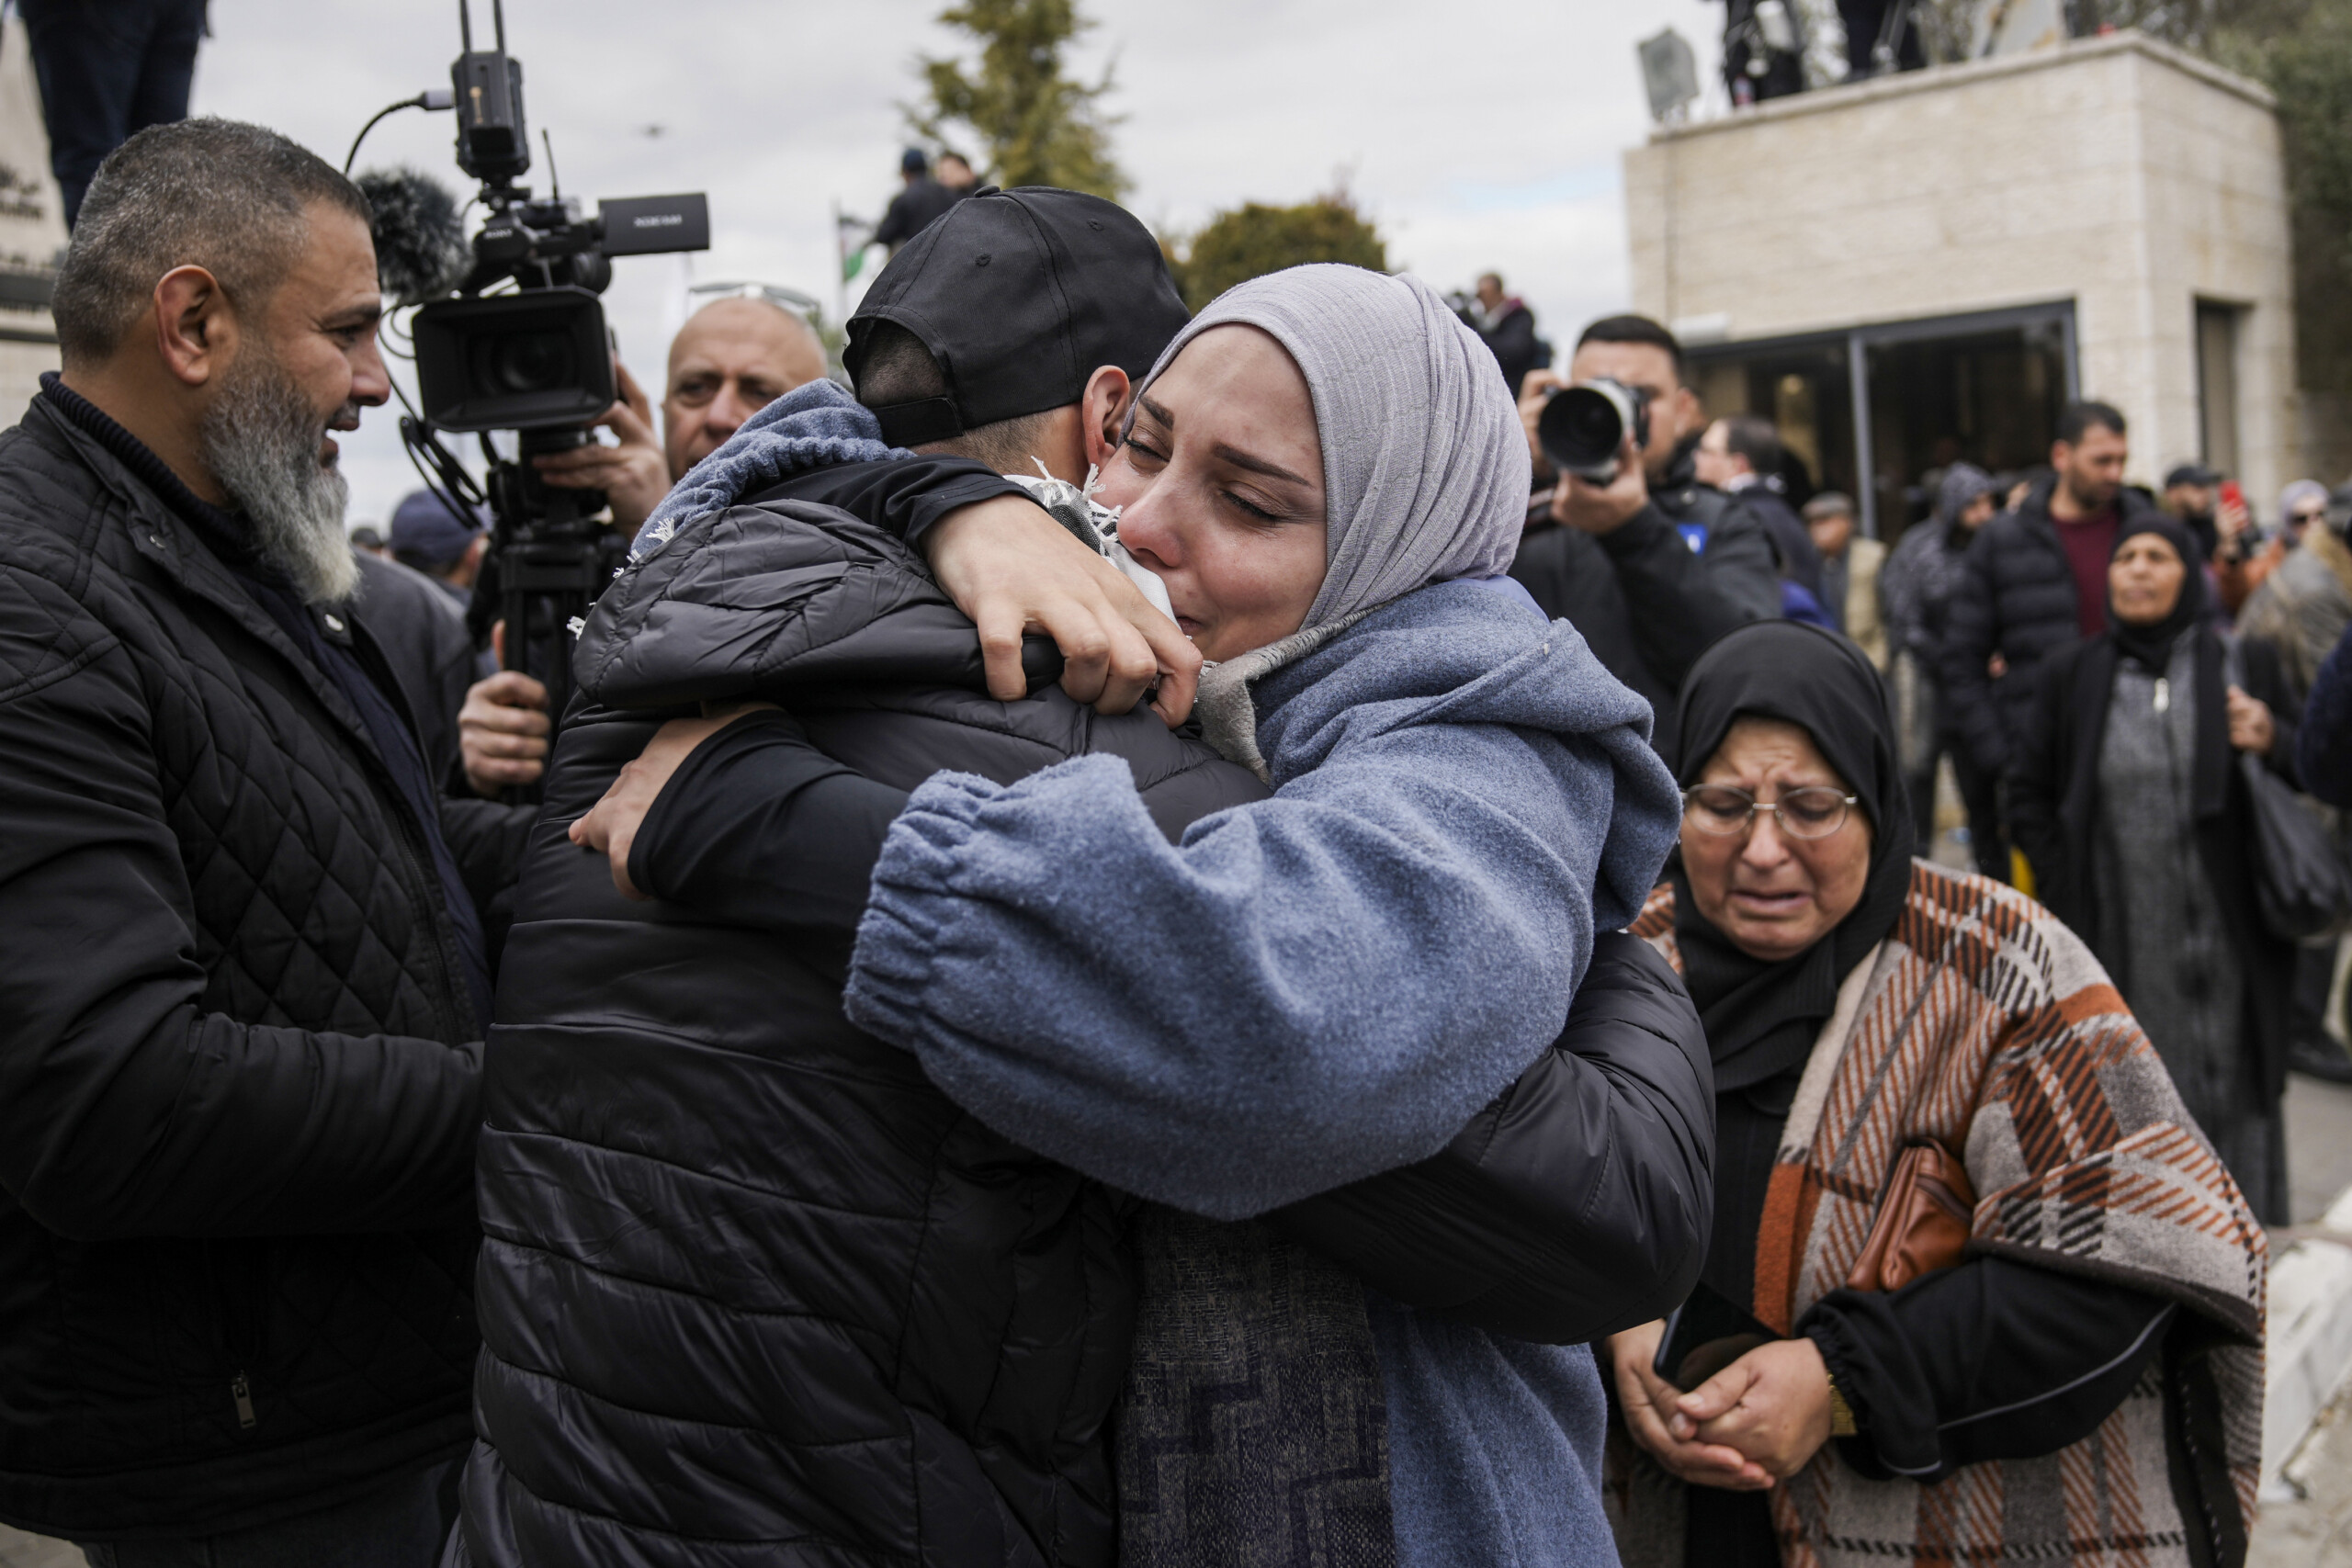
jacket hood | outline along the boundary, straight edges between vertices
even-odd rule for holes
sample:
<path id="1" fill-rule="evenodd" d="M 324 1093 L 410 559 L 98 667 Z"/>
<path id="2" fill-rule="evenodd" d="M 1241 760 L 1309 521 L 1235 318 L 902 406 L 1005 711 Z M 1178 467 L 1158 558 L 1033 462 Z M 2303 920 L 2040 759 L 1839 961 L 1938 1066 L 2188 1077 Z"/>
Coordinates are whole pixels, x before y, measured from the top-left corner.
<path id="1" fill-rule="evenodd" d="M 1492 726 L 1543 732 L 1606 758 L 1615 775 L 1616 802 L 1595 894 L 1595 916 L 1601 929 L 1616 929 L 1634 919 L 1653 886 L 1679 825 L 1679 790 L 1650 743 L 1651 706 L 1603 668 L 1580 635 L 1566 621 L 1548 622 L 1515 580 L 1463 579 L 1418 590 L 1366 615 L 1317 647 L 1252 683 L 1259 746 L 1275 787 L 1317 767 L 1343 743 L 1363 744 L 1385 732 L 1423 725 Z"/>
<path id="2" fill-rule="evenodd" d="M 661 549 L 689 522 L 732 506 L 744 496 L 772 486 L 794 472 L 815 468 L 911 456 L 882 440 L 876 417 L 837 383 L 821 378 L 789 391 L 761 410 L 685 475 L 644 523 L 631 546 L 631 560 L 638 561 Z"/>

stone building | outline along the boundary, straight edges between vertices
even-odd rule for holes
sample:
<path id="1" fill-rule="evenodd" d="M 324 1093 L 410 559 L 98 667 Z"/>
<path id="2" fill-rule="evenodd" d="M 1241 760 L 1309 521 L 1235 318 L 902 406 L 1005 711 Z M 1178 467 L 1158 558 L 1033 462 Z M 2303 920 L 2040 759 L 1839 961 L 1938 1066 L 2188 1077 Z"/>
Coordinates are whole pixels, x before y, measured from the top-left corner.
<path id="1" fill-rule="evenodd" d="M 1690 345 L 1694 378 L 1711 412 L 1768 414 L 1822 485 L 1857 493 L 1877 532 L 1894 533 L 1919 509 L 1919 476 L 1958 456 L 1999 470 L 2045 461 L 2057 409 L 2076 394 L 2116 403 L 2132 422 L 2133 479 L 2153 483 L 2172 463 L 2199 458 L 2239 479 L 2262 507 L 2283 481 L 2345 457 L 2343 439 L 2295 385 L 2289 215 L 2273 100 L 2258 85 L 2133 32 L 1799 95 L 1706 122 L 1662 127 L 1625 159 L 1634 308 L 1675 324 Z"/>
<path id="2" fill-rule="evenodd" d="M 0 22 L 0 427 L 14 423 L 37 389 L 40 372 L 58 367 L 54 329 L 49 309 L 51 278 L 67 240 L 61 193 L 49 169 L 48 145 L 23 22 L 12 14 Z"/>

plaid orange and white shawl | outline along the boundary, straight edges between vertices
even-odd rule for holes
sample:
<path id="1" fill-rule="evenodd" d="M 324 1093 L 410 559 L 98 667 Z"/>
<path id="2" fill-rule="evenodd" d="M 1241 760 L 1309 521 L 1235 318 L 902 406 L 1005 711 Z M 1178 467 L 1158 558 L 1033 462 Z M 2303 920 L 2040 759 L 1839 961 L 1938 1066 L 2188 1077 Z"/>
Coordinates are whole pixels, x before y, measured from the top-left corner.
<path id="1" fill-rule="evenodd" d="M 2113 1415 L 2092 1435 L 2048 1457 L 1971 1465 L 1933 1484 L 1866 1479 L 1827 1445 L 1770 1499 L 1784 1563 L 1798 1568 L 1900 1562 L 1970 1564 L 2010 1561 L 2131 1565 L 2227 1563 L 2244 1560 L 2259 1462 L 2267 1241 L 2237 1188 L 2186 1111 L 2151 1044 L 2087 947 L 2038 904 L 2000 884 L 1916 861 L 1906 905 L 1888 940 L 1849 978 L 1805 1070 L 1772 1169 L 1758 1247 L 1756 1314 L 1782 1333 L 1849 1276 L 1905 1134 L 1928 1134 L 1961 1150 L 1978 1200 L 1970 1250 L 2131 1284 L 2182 1304 L 2165 1350 Z M 1612 1491 L 1627 1563 L 1681 1562 L 1681 1489 L 1644 1456 Z M 1670 885 L 1655 893 L 1634 929 L 1679 967 Z"/>

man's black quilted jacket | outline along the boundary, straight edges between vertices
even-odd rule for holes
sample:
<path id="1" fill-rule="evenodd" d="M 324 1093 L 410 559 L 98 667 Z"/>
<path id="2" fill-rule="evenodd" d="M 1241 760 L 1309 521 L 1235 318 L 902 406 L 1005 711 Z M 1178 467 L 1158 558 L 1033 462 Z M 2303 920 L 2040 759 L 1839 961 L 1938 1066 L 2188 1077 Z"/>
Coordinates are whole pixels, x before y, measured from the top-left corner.
<path id="1" fill-rule="evenodd" d="M 480 1024 L 424 838 L 340 689 L 303 657 L 185 517 L 89 433 L 38 398 L 22 423 L 0 435 L 0 1519 L 73 1540 L 209 1533 L 324 1506 L 460 1451 L 469 1434 L 473 1150 L 480 1117 Z M 444 829 L 477 897 L 513 874 L 524 827 L 506 807 L 452 806 Z M 365 627 L 322 614 L 317 623 L 391 686 Z"/>

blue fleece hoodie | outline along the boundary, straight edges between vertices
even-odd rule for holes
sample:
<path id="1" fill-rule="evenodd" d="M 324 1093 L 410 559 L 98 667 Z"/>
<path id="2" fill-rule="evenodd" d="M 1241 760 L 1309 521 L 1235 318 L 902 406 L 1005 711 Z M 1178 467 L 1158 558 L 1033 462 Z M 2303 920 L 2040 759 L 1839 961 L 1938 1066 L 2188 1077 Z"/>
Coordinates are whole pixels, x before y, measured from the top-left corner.
<path id="1" fill-rule="evenodd" d="M 1256 737 L 1276 796 L 1199 821 L 1172 847 L 1153 825 L 1117 760 L 1080 758 L 1007 786 L 945 773 L 919 789 L 889 832 L 855 952 L 846 1005 L 860 1026 L 915 1051 L 934 1082 L 1001 1134 L 1117 1187 L 1212 1218 L 1238 1219 L 1435 1154 L 1555 1038 L 1597 932 L 1629 922 L 1658 874 L 1679 815 L 1672 780 L 1647 745 L 1648 707 L 1604 671 L 1567 623 L 1548 623 L 1514 582 L 1436 583 L 1382 606 L 1255 683 Z M 1603 1396 L 1589 1350 L 1511 1342 L 1374 1297 L 1368 1303 L 1389 1404 L 1393 1503 L 1400 1563 L 1592 1564 L 1614 1561 L 1598 1490 Z"/>

